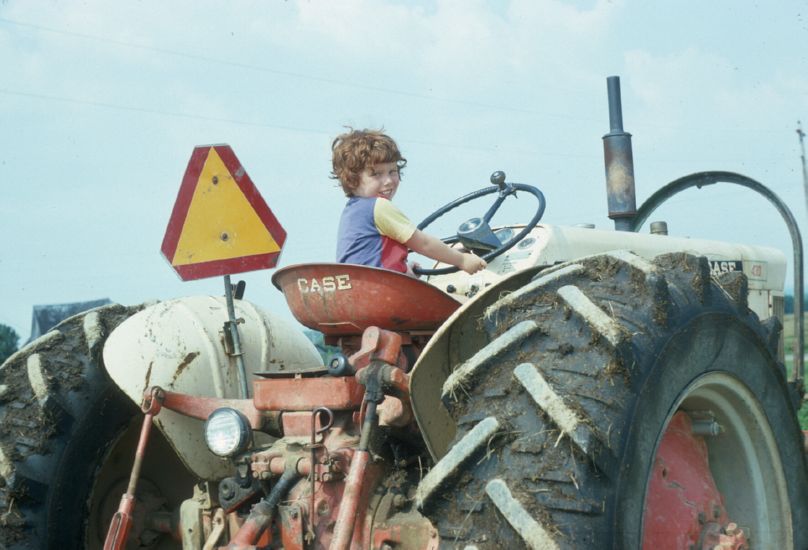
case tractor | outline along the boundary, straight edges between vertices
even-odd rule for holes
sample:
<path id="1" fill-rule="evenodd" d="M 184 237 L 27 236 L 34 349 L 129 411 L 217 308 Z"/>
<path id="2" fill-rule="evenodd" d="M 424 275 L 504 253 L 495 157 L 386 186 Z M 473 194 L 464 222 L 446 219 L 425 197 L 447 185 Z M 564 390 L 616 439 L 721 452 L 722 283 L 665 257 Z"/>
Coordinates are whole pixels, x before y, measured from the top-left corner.
<path id="1" fill-rule="evenodd" d="M 473 200 L 484 215 L 464 221 L 448 243 L 484 254 L 489 268 L 472 276 L 438 264 L 418 278 L 370 267 L 331 263 L 290 265 L 271 276 L 299 323 L 322 334 L 332 353 L 325 359 L 298 326 L 243 299 L 243 289 L 226 280 L 224 297 L 189 297 L 132 307 L 108 305 L 71 318 L 14 354 L 0 370 L 0 548 L 357 549 L 768 549 L 808 549 L 808 486 L 804 437 L 795 414 L 803 398 L 802 245 L 796 222 L 787 207 L 767 188 L 744 175 L 705 171 L 671 182 L 636 208 L 630 135 L 623 130 L 618 78 L 608 78 L 611 129 L 604 137 L 608 206 L 615 230 L 541 224 L 546 199 L 535 186 L 509 182 L 503 172 L 494 172 L 491 185 L 444 206 L 422 222 L 420 228 Z M 639 232 L 656 207 L 682 190 L 723 182 L 759 191 L 782 215 L 794 240 L 795 348 L 793 372 L 786 374 L 782 334 L 786 256 L 776 249 L 669 235 L 661 222 Z M 492 225 L 495 212 L 516 197 L 536 204 L 528 223 Z"/>

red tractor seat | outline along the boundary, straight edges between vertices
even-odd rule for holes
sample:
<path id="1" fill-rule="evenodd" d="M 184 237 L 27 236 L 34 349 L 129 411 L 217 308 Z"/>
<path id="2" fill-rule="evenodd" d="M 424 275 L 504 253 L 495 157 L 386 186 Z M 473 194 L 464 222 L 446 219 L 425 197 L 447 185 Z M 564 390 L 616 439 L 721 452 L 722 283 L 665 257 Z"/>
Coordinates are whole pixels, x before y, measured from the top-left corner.
<path id="1" fill-rule="evenodd" d="M 278 270 L 272 277 L 273 284 L 282 291 L 295 318 L 305 326 L 328 335 L 340 336 L 361 334 L 369 325 L 397 332 L 434 331 L 460 306 L 460 302 L 428 283 L 404 274 L 383 269 L 359 265 L 324 264 L 297 264 Z"/>

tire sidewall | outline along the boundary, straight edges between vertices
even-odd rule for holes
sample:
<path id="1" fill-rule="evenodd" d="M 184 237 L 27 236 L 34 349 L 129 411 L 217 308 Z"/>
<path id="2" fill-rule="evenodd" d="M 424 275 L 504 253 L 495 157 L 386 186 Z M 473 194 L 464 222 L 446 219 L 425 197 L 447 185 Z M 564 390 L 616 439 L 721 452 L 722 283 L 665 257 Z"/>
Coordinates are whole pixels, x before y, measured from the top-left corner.
<path id="1" fill-rule="evenodd" d="M 796 548 L 804 548 L 807 542 L 799 527 L 805 525 L 808 508 L 806 495 L 798 494 L 799 488 L 806 487 L 805 459 L 800 444 L 802 440 L 795 412 L 786 396 L 788 392 L 781 370 L 757 334 L 738 317 L 730 313 L 711 312 L 696 316 L 678 330 L 655 352 L 647 353 L 646 366 L 638 365 L 638 391 L 626 425 L 629 429 L 625 437 L 618 479 L 617 506 L 610 508 L 616 512 L 610 523 L 616 527 L 615 548 L 640 548 L 642 544 L 642 526 L 646 487 L 651 474 L 656 449 L 667 423 L 684 397 L 683 392 L 695 381 L 708 373 L 722 373 L 734 377 L 755 395 L 767 419 L 778 448 L 789 493 Z"/>
<path id="2" fill-rule="evenodd" d="M 94 401 L 85 409 L 85 413 L 74 425 L 53 477 L 53 491 L 48 506 L 46 533 L 49 548 L 69 547 L 65 541 L 74 541 L 75 548 L 95 544 L 85 539 L 88 527 L 87 522 L 97 518 L 90 517 L 90 510 L 97 473 L 112 446 L 139 411 L 121 391 L 109 383 L 94 396 Z"/>

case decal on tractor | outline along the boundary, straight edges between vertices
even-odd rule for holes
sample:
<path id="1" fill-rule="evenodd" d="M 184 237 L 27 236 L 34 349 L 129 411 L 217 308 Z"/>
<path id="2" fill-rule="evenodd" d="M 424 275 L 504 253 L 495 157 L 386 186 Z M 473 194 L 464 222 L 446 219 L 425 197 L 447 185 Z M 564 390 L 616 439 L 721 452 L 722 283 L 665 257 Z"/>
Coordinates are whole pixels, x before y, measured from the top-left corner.
<path id="1" fill-rule="evenodd" d="M 767 269 L 767 262 L 763 261 L 749 261 L 745 262 L 741 260 L 709 260 L 711 275 L 716 276 L 726 273 L 733 272 L 744 272 L 749 280 L 766 280 L 768 276 Z"/>
<path id="2" fill-rule="evenodd" d="M 711 275 L 716 276 L 725 273 L 737 271 L 743 271 L 743 262 L 739 260 L 729 261 L 709 260 Z"/>
<path id="3" fill-rule="evenodd" d="M 333 292 L 337 291 L 348 290 L 352 288 L 349 274 L 341 274 L 339 275 L 322 277 L 320 281 L 316 278 L 307 279 L 305 278 L 298 278 L 297 281 L 298 288 L 302 294 L 311 293 Z"/>

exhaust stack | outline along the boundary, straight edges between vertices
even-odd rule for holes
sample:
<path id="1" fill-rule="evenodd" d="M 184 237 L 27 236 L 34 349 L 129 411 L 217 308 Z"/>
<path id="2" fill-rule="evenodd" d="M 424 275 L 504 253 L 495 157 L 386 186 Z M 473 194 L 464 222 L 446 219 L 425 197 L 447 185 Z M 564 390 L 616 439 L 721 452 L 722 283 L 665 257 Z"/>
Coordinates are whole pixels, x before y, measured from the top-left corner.
<path id="1" fill-rule="evenodd" d="M 607 82 L 609 108 L 610 132 L 603 137 L 608 207 L 610 219 L 614 220 L 616 230 L 625 231 L 631 231 L 633 227 L 633 219 L 636 214 L 636 202 L 633 157 L 631 141 L 631 135 L 623 130 L 622 109 L 620 87 L 620 81 L 618 76 L 609 76 Z"/>

